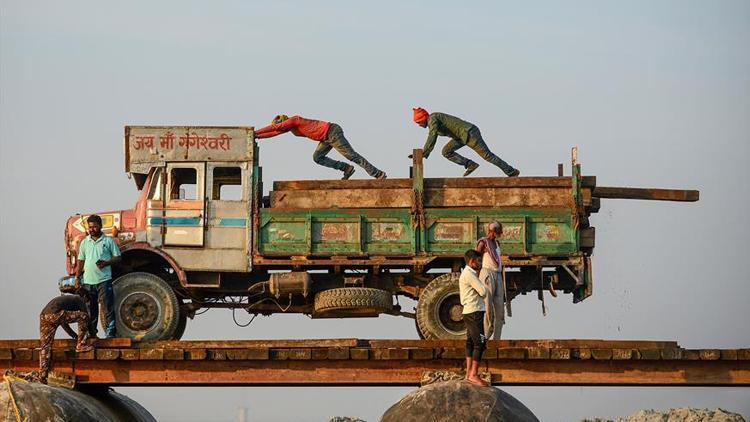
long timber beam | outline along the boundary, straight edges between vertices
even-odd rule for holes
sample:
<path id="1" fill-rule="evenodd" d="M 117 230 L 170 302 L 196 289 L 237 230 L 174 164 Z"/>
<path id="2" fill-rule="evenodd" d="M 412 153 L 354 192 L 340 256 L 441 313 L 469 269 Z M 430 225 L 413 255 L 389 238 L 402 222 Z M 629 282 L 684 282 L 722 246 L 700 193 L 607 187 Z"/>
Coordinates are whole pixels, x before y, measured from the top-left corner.
<path id="1" fill-rule="evenodd" d="M 464 363 L 463 341 L 326 339 L 321 340 L 187 341 L 158 342 L 124 347 L 117 344 L 101 345 L 93 352 L 75 354 L 72 342 L 58 342 L 53 352 L 53 370 L 74 375 L 78 384 L 121 386 L 369 386 L 396 386 L 419 385 L 423 377 L 442 371 L 460 371 Z M 504 340 L 490 341 L 480 370 L 491 373 L 493 383 L 500 385 L 613 386 L 750 386 L 750 349 L 683 349 L 673 342 L 590 340 Z M 34 370 L 38 364 L 38 349 L 8 346 L 30 344 L 0 341 L 0 367 L 22 372 Z"/>

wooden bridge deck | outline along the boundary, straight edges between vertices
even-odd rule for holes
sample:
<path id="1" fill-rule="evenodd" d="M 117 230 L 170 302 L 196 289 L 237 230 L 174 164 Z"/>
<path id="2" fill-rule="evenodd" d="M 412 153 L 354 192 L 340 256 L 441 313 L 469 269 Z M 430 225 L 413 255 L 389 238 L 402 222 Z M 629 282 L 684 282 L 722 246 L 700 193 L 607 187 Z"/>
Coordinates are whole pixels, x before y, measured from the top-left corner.
<path id="1" fill-rule="evenodd" d="M 464 363 L 463 341 L 442 340 L 372 340 L 350 339 L 213 341 L 170 341 L 135 344 L 126 339 L 99 340 L 95 352 L 75 353 L 73 340 L 56 340 L 53 352 L 53 370 L 74 374 L 78 384 L 145 386 L 190 385 L 260 386 L 418 385 L 425 374 L 436 371 L 460 371 Z M 578 340 L 502 340 L 489 342 L 480 370 L 491 373 L 493 383 L 508 385 L 677 386 L 750 386 L 750 349 L 685 349 L 670 341 Z M 21 371 L 35 370 L 38 364 L 38 342 L 34 340 L 0 340 L 0 368 Z"/>

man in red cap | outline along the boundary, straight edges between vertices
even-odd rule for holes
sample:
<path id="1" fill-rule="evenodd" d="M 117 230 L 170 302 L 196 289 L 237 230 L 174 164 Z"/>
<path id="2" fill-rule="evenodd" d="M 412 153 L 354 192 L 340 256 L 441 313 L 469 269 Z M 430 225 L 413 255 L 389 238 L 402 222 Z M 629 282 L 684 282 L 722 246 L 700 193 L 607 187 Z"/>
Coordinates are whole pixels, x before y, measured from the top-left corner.
<path id="1" fill-rule="evenodd" d="M 272 124 L 255 131 L 255 137 L 260 139 L 273 137 L 291 131 L 294 135 L 320 142 L 312 155 L 315 163 L 344 172 L 343 180 L 349 179 L 355 170 L 353 166 L 327 157 L 328 152 L 333 148 L 346 158 L 362 167 L 371 176 L 382 180 L 387 177 L 384 172 L 375 167 L 353 149 L 345 137 L 342 128 L 337 124 L 319 120 L 307 119 L 297 115 L 290 117 L 283 115 L 278 115 L 272 120 Z"/>
<path id="2" fill-rule="evenodd" d="M 438 112 L 428 113 L 425 109 L 417 107 L 413 109 L 413 120 L 420 126 L 429 128 L 428 136 L 423 149 L 424 159 L 428 157 L 435 145 L 438 135 L 451 137 L 442 150 L 442 155 L 449 160 L 464 167 L 466 170 L 463 176 L 467 176 L 478 168 L 479 164 L 455 152 L 465 145 L 470 147 L 482 158 L 498 167 L 509 177 L 517 177 L 521 172 L 511 166 L 490 151 L 482 137 L 478 127 L 459 118 L 443 113 Z"/>

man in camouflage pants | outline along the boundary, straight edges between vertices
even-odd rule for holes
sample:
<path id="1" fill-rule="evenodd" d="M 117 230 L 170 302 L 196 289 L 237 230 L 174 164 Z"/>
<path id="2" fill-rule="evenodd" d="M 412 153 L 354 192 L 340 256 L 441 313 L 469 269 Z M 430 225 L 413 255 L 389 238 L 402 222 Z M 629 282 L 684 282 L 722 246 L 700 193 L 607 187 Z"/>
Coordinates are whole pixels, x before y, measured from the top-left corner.
<path id="1" fill-rule="evenodd" d="M 465 145 L 470 147 L 482 158 L 498 167 L 509 177 L 516 177 L 521 173 L 490 151 L 482 137 L 478 127 L 457 117 L 438 112 L 428 113 L 424 108 L 413 108 L 413 121 L 422 127 L 429 128 L 429 133 L 423 149 L 423 158 L 427 159 L 435 145 L 438 135 L 451 137 L 451 140 L 447 142 L 442 151 L 442 155 L 449 160 L 464 167 L 466 170 L 463 176 L 467 176 L 477 169 L 479 164 L 455 152 Z"/>
<path id="2" fill-rule="evenodd" d="M 76 352 L 85 352 L 93 350 L 93 346 L 87 344 L 89 316 L 87 309 L 87 305 L 83 298 L 76 294 L 65 294 L 51 300 L 42 311 L 40 315 L 40 359 L 39 376 L 41 382 L 46 383 L 50 369 L 51 361 L 51 351 L 57 326 L 66 325 L 72 323 L 77 323 L 77 339 Z"/>

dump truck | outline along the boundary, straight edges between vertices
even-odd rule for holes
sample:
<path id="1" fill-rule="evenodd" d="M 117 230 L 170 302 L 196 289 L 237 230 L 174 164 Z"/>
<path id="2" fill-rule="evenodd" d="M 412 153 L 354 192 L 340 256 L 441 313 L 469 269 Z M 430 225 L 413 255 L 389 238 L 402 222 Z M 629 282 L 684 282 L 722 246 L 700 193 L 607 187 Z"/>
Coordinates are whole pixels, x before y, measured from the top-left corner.
<path id="1" fill-rule="evenodd" d="M 457 282 L 465 251 L 474 247 L 486 224 L 496 220 L 503 224 L 501 243 L 507 300 L 532 292 L 540 295 L 546 290 L 570 294 L 574 303 L 587 299 L 593 292 L 592 256 L 596 231 L 588 218 L 599 210 L 601 197 L 683 201 L 697 201 L 698 191 L 596 187 L 595 176 L 583 176 L 574 149 L 570 175 L 564 176 L 561 164 L 555 177 L 512 177 L 425 178 L 421 149 L 414 150 L 410 177 L 379 180 L 303 180 L 274 182 L 265 196 L 258 147 L 251 127 L 127 126 L 124 133 L 125 169 L 140 193 L 132 209 L 94 212 L 102 217 L 104 234 L 114 237 L 122 252 L 122 260 L 113 270 L 117 334 L 138 341 L 180 339 L 188 320 L 213 307 L 247 312 L 251 316 L 301 312 L 314 318 L 374 317 L 385 314 L 414 318 L 420 338 L 453 339 L 465 337 Z M 69 275 L 75 274 L 79 245 L 86 235 L 86 219 L 92 212 L 70 216 L 65 227 L 66 268 Z M 398 299 L 406 297 L 416 301 L 415 309 L 402 309 Z"/>

